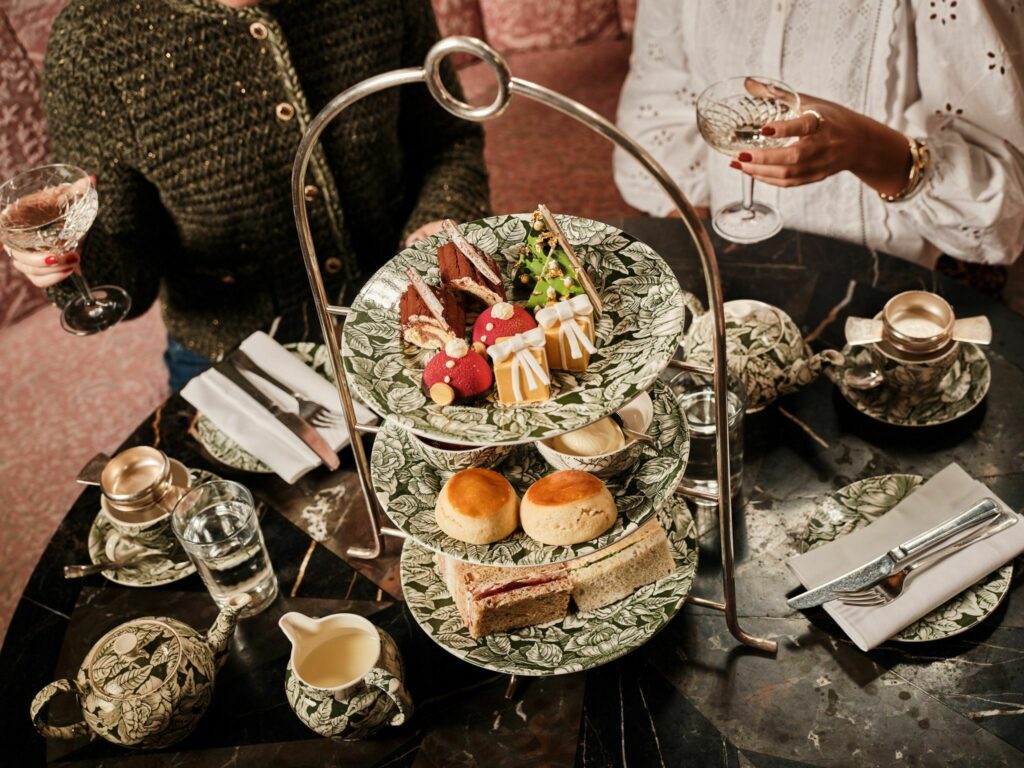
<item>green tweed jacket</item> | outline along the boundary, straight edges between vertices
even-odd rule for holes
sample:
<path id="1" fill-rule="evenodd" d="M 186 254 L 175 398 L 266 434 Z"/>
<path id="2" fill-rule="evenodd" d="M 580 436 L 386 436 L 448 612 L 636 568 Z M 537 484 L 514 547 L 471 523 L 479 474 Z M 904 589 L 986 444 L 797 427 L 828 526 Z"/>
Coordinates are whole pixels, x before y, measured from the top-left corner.
<path id="1" fill-rule="evenodd" d="M 369 76 L 397 68 L 420 65 L 439 32 L 428 0 L 265 0 L 249 8 L 231 9 L 214 0 L 73 0 L 54 23 L 44 68 L 45 105 L 57 160 L 78 165 L 97 175 L 101 210 L 83 249 L 83 272 L 89 281 L 120 284 L 132 295 L 134 315 L 145 311 L 159 295 L 168 332 L 194 352 L 217 359 L 249 333 L 283 315 L 291 339 L 318 335 L 308 280 L 302 263 L 289 195 L 291 166 L 301 136 L 315 114 L 336 94 Z M 309 168 L 307 194 L 312 230 L 329 295 L 349 297 L 398 248 L 402 237 L 427 221 L 448 217 L 466 221 L 487 214 L 488 190 L 480 129 L 441 110 L 421 84 L 372 95 L 346 111 L 327 130 Z M 444 73 L 453 93 L 458 87 L 452 69 Z M 58 302 L 68 289 L 60 286 L 51 293 Z"/>

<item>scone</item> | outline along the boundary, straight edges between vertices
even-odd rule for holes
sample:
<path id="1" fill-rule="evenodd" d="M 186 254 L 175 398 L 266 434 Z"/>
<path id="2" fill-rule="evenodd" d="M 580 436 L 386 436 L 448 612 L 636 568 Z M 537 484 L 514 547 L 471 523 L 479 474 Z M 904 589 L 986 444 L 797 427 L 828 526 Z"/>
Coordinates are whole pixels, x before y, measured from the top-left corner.
<path id="1" fill-rule="evenodd" d="M 509 482 L 501 474 L 487 469 L 471 468 L 456 473 L 442 487 L 435 506 L 435 517 L 438 525 L 444 533 L 460 541 L 475 544 L 487 544 L 501 540 L 515 531 L 519 523 L 519 499 Z"/>
<path id="2" fill-rule="evenodd" d="M 521 525 L 528 535 L 541 543 L 551 545 L 569 545 L 592 540 L 612 527 L 618 515 L 615 501 L 603 482 L 592 474 L 577 470 L 560 470 L 535 482 L 524 495 L 520 509 Z"/>

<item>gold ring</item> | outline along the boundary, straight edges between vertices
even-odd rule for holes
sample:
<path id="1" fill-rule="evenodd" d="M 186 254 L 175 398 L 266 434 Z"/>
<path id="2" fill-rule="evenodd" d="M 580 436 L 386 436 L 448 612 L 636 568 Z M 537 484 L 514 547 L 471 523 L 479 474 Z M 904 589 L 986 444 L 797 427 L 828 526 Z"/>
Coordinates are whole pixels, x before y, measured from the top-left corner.
<path id="1" fill-rule="evenodd" d="M 825 118 L 817 111 L 813 109 L 807 109 L 802 112 L 802 115 L 806 115 L 809 114 L 814 116 L 817 121 L 815 129 L 815 133 L 819 131 L 821 127 L 825 122 Z"/>

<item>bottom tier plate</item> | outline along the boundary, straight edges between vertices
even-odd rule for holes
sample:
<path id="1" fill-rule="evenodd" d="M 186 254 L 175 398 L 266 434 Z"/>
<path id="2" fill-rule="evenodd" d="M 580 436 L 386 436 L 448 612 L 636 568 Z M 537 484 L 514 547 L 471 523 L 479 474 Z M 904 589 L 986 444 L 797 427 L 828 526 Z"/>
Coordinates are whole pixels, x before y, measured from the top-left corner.
<path id="1" fill-rule="evenodd" d="M 498 633 L 475 640 L 471 637 L 436 567 L 435 553 L 409 538 L 405 542 L 401 558 L 401 579 L 406 602 L 416 621 L 429 637 L 450 653 L 472 664 L 501 673 L 534 676 L 569 674 L 608 663 L 645 644 L 675 616 L 689 593 L 697 567 L 698 551 L 694 522 L 684 500 L 673 496 L 657 515 L 667 531 L 677 568 L 673 574 L 640 589 L 629 597 L 585 615 L 572 612 L 564 619 L 507 633 Z"/>

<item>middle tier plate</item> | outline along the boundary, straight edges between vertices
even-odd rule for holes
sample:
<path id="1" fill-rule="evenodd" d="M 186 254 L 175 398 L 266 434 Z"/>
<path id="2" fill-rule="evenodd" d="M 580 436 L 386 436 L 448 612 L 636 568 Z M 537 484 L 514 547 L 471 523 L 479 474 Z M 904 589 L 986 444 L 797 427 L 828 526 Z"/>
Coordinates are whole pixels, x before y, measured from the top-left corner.
<path id="1" fill-rule="evenodd" d="M 368 280 L 353 302 L 342 333 L 343 362 L 354 393 L 374 411 L 423 436 L 447 442 L 467 444 L 516 444 L 548 438 L 586 426 L 614 411 L 649 387 L 667 366 L 681 339 L 683 315 L 682 291 L 671 269 L 650 247 L 611 225 L 579 217 L 555 216 L 591 276 L 605 306 L 596 324 L 597 348 L 585 372 L 553 371 L 551 399 L 526 405 L 503 405 L 490 395 L 473 404 L 438 405 L 429 399 L 421 387 L 423 370 L 432 353 L 414 347 L 401 339 L 399 301 L 409 282 L 404 270 L 411 268 L 432 283 L 438 282 L 436 249 L 448 240 L 442 234 L 418 241 L 395 256 Z M 496 259 L 510 297 L 513 293 L 511 270 L 528 235 L 528 216 L 504 214 L 460 225 L 466 239 Z"/>
<path id="2" fill-rule="evenodd" d="M 406 430 L 389 418 L 375 438 L 370 464 L 374 489 L 385 512 L 398 528 L 428 548 L 459 560 L 495 566 L 525 566 L 569 561 L 611 545 L 653 516 L 671 495 L 683 476 L 689 451 L 689 437 L 686 422 L 670 389 L 662 381 L 656 381 L 649 391 L 652 400 L 654 417 L 650 432 L 660 443 L 660 450 L 647 449 L 632 469 L 605 481 L 618 506 L 618 520 L 608 532 L 588 542 L 569 546 L 542 545 L 519 530 L 501 541 L 487 545 L 468 544 L 452 538 L 441 531 L 435 520 L 434 506 L 444 480 L 442 473 L 424 461 Z M 514 447 L 511 453 L 495 470 L 507 478 L 520 498 L 532 483 L 553 471 L 531 443 Z"/>

